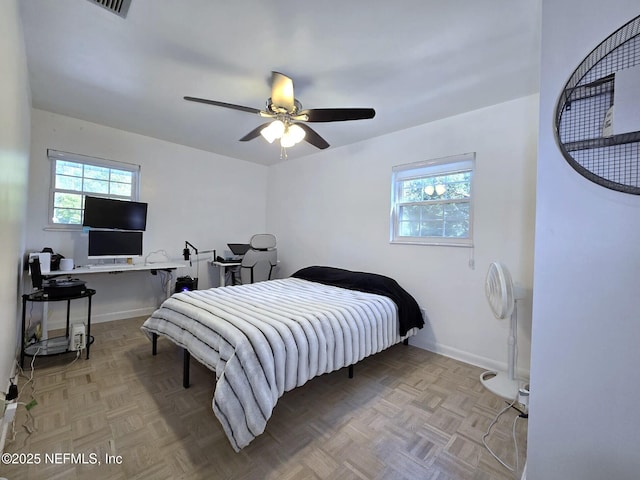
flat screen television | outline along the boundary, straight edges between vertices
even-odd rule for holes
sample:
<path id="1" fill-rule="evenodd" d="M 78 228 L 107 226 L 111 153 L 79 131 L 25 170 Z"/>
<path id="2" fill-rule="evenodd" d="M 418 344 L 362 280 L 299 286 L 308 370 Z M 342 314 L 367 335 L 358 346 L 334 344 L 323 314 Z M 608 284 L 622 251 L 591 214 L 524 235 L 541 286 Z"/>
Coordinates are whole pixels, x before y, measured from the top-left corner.
<path id="1" fill-rule="evenodd" d="M 83 226 L 98 228 L 141 231 L 146 230 L 147 207 L 147 203 L 120 200 L 89 196 L 87 195 L 85 199 Z"/>
<path id="2" fill-rule="evenodd" d="M 142 256 L 143 250 L 143 232 L 139 231 L 98 230 L 90 230 L 88 233 L 88 259 L 121 258 L 130 258 Z"/>

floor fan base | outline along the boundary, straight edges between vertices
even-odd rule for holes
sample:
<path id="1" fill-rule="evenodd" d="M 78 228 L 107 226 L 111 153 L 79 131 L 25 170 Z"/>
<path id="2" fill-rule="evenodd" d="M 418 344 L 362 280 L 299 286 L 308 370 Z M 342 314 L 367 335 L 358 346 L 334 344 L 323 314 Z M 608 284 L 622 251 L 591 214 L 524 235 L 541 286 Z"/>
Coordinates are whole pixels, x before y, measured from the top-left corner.
<path id="1" fill-rule="evenodd" d="M 492 371 L 485 371 L 480 376 L 480 381 L 484 387 L 496 395 L 505 399 L 506 400 L 511 401 L 517 398 L 520 384 L 519 379 L 511 379 L 506 372 Z"/>

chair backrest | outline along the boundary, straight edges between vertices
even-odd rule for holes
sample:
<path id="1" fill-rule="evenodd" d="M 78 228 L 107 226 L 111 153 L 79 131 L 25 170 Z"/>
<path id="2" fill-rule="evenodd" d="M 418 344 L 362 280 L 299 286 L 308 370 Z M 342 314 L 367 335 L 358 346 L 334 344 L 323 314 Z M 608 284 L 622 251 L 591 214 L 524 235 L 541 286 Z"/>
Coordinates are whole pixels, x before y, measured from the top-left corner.
<path id="1" fill-rule="evenodd" d="M 274 235 L 270 234 L 255 234 L 250 241 L 250 248 L 243 257 L 240 267 L 240 279 L 242 284 L 254 283 L 271 279 L 275 268 L 277 265 L 277 258 L 276 239 Z"/>

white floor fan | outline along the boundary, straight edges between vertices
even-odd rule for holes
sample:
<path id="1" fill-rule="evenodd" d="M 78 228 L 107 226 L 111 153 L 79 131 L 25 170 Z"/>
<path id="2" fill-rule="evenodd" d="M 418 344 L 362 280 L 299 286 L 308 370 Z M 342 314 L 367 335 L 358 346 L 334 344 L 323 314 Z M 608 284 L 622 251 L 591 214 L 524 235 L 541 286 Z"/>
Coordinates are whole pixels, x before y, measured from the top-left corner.
<path id="1" fill-rule="evenodd" d="M 517 322 L 517 300 L 523 298 L 523 290 L 514 286 L 511 276 L 507 268 L 498 262 L 493 262 L 489 267 L 485 282 L 485 292 L 490 306 L 496 318 L 500 320 L 510 317 L 510 328 L 508 340 L 508 371 L 485 371 L 480 376 L 480 380 L 484 387 L 493 393 L 509 401 L 516 399 L 518 395 L 518 389 L 521 382 L 516 376 Z"/>

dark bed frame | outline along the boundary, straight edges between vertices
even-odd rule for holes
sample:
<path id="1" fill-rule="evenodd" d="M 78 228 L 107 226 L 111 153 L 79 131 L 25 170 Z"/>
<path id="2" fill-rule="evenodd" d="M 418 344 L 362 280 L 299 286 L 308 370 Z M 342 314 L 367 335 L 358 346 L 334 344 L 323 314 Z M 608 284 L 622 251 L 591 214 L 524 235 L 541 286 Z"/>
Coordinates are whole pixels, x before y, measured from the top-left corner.
<path id="1" fill-rule="evenodd" d="M 183 352 L 183 386 L 185 389 L 190 387 L 190 358 L 191 356 L 189 352 L 186 348 L 182 348 Z M 157 355 L 157 346 L 158 334 L 152 332 L 152 355 L 155 356 Z M 353 379 L 354 373 L 354 364 L 348 365 L 348 377 Z M 403 341 L 404 346 L 409 345 L 409 340 L 410 339 L 406 338 Z"/>

